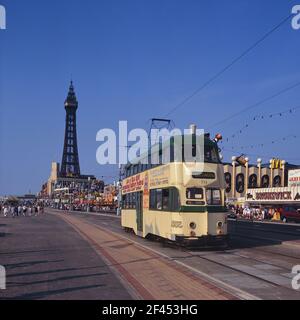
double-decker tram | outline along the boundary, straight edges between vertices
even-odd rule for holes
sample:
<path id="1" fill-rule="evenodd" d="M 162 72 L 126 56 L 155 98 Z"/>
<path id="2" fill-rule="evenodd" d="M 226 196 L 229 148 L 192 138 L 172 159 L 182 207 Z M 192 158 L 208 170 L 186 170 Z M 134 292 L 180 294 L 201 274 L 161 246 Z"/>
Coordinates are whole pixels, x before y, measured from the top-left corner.
<path id="1" fill-rule="evenodd" d="M 186 147 L 184 135 L 179 139 L 172 137 L 168 143 L 161 144 L 157 150 L 158 156 L 161 160 L 164 148 L 170 153 L 170 161 L 164 164 L 159 160 L 159 164 L 143 164 L 143 162 L 128 164 L 125 168 L 125 176 L 122 182 L 121 219 L 122 227 L 127 231 L 132 231 L 140 237 L 165 239 L 186 246 L 202 247 L 223 245 L 227 243 L 227 211 L 225 207 L 224 174 L 217 143 L 217 139 L 211 140 L 208 133 L 202 136 L 202 147 L 198 147 L 196 138 L 191 134 L 192 151 L 199 150 L 201 161 L 188 161 L 184 155 L 180 161 L 174 157 L 175 147 L 183 152 Z"/>

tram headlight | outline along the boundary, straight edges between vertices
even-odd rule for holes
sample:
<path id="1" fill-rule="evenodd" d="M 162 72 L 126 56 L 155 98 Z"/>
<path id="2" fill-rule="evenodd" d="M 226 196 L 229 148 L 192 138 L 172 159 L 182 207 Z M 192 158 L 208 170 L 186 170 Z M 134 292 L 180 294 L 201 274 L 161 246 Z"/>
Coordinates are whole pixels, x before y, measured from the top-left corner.
<path id="1" fill-rule="evenodd" d="M 190 226 L 191 229 L 195 230 L 197 226 L 195 222 L 191 222 L 189 226 Z"/>
<path id="2" fill-rule="evenodd" d="M 219 221 L 217 222 L 217 226 L 219 229 L 223 228 L 223 224 L 224 226 L 223 222 Z"/>

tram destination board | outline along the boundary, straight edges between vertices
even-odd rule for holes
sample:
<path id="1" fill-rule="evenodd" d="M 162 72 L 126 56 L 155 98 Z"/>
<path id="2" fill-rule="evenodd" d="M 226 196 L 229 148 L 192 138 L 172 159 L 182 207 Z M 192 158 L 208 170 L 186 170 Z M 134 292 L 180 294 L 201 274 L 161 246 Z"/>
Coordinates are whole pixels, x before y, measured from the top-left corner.
<path id="1" fill-rule="evenodd" d="M 216 176 L 214 172 L 193 172 L 192 175 L 193 178 L 196 179 L 212 179 L 212 180 L 216 178 Z"/>

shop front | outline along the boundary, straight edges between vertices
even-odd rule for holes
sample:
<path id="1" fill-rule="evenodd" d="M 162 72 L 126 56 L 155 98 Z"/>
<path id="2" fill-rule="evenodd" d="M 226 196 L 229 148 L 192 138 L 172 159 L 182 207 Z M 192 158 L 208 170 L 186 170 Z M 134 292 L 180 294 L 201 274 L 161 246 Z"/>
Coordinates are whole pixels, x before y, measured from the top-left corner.
<path id="1" fill-rule="evenodd" d="M 249 189 L 246 196 L 246 201 L 251 204 L 258 204 L 291 205 L 300 206 L 300 185 L 295 187 L 271 188 Z"/>

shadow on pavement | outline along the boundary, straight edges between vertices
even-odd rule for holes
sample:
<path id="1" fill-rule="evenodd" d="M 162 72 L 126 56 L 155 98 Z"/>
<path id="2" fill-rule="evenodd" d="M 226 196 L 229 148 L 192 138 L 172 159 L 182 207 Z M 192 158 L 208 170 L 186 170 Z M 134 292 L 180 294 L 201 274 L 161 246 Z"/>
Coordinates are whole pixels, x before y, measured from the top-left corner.
<path id="1" fill-rule="evenodd" d="M 93 274 L 81 275 L 71 276 L 59 277 L 59 278 L 43 280 L 26 282 L 8 282 L 7 285 L 10 286 L 20 286 L 40 284 L 47 283 L 51 283 L 59 281 L 65 281 L 77 279 L 84 278 L 99 276 L 104 276 L 108 274 L 109 273 L 97 273 Z"/>
<path id="2" fill-rule="evenodd" d="M 40 299 L 48 297 L 48 296 L 60 294 L 83 290 L 86 289 L 90 289 L 104 287 L 105 285 L 100 284 L 102 285 L 97 285 L 83 286 L 79 287 L 67 288 L 56 290 L 45 291 L 35 292 L 30 293 L 21 295 L 14 297 L 8 297 L 4 299 L 6 300 L 25 300 Z M 1 298 L 0 298 L 0 300 L 5 300 Z"/>
<path id="3" fill-rule="evenodd" d="M 287 242 L 292 242 L 299 243 L 299 250 L 300 248 L 300 225 L 297 224 L 293 225 L 288 225 L 273 223 L 263 223 L 247 221 L 231 220 L 228 223 L 228 231 L 230 235 L 230 239 L 229 244 L 231 248 L 249 248 L 263 246 L 268 246 L 281 245 Z"/>
<path id="4" fill-rule="evenodd" d="M 8 269 L 12 269 L 20 267 L 27 267 L 36 265 L 40 264 L 51 263 L 55 263 L 65 261 L 62 259 L 58 260 L 54 260 L 52 261 L 48 260 L 32 261 L 17 263 L 9 264 L 5 264 L 5 267 Z"/>

